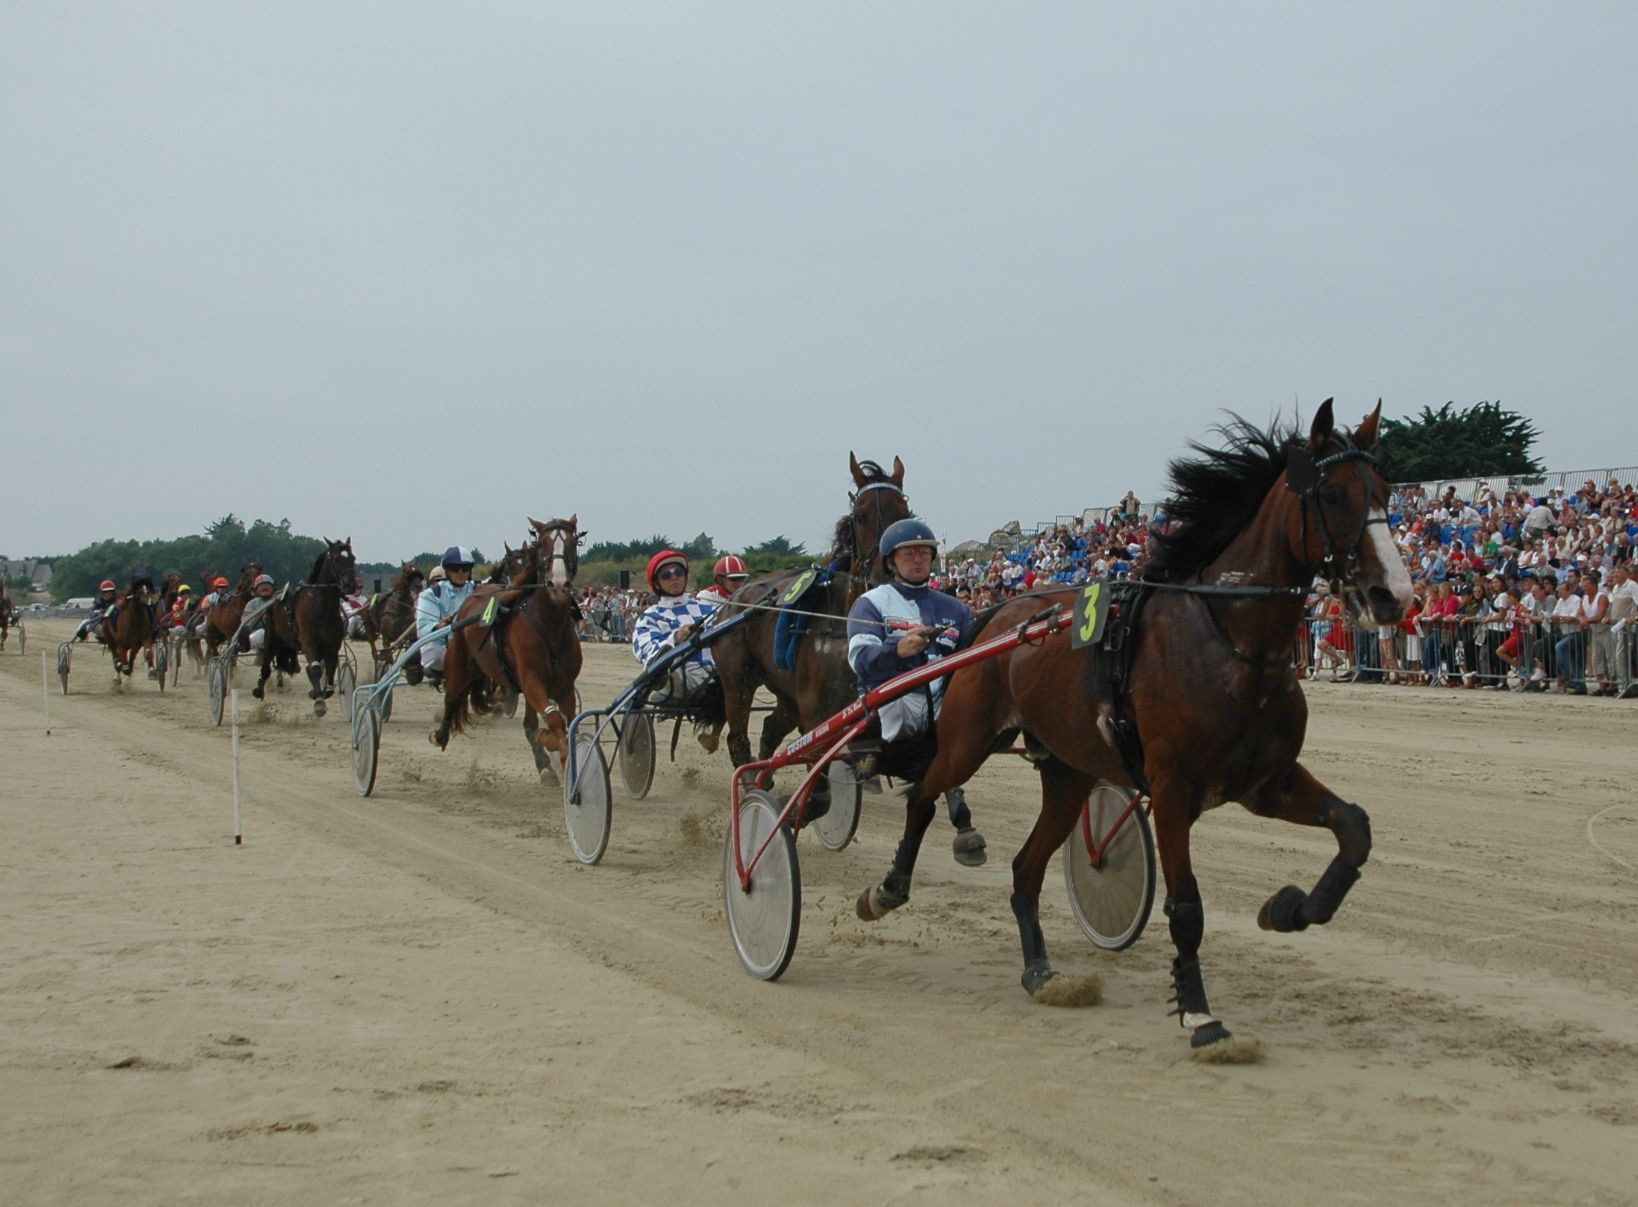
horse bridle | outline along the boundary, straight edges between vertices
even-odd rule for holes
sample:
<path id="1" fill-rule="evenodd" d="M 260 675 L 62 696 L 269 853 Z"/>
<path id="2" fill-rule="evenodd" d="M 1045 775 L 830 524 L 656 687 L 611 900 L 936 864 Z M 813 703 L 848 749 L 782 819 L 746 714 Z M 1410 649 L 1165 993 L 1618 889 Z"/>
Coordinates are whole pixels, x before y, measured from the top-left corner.
<path id="1" fill-rule="evenodd" d="M 854 520 L 862 519 L 857 512 L 858 503 L 862 496 L 874 490 L 889 490 L 904 500 L 908 510 L 908 498 L 906 492 L 900 486 L 889 480 L 881 480 L 865 484 L 849 496 L 852 505 Z M 870 548 L 867 563 L 873 563 L 878 552 L 875 546 L 879 546 L 882 536 L 888 525 L 881 523 L 880 509 L 877 508 L 877 530 L 874 535 L 874 543 Z M 865 557 L 865 551 L 856 548 L 852 551 L 856 557 Z"/>
<path id="2" fill-rule="evenodd" d="M 1358 573 L 1367 528 L 1375 522 L 1387 526 L 1385 493 L 1379 493 L 1372 484 L 1369 466 L 1384 476 L 1380 455 L 1360 448 L 1350 435 L 1340 434 L 1344 447 L 1340 452 L 1316 459 L 1306 442 L 1299 439 L 1289 446 L 1286 473 L 1286 487 L 1298 495 L 1301 503 L 1301 545 L 1306 548 L 1310 509 L 1322 542 L 1321 573 L 1339 595 Z M 1331 467 L 1352 462 L 1361 478 L 1366 500 L 1359 523 L 1351 534 L 1351 543 L 1340 565 L 1337 550 L 1340 541 L 1328 523 L 1320 495 Z M 1379 505 L 1384 514 L 1372 519 L 1371 512 Z"/>
<path id="3" fill-rule="evenodd" d="M 568 554 L 569 549 L 576 549 L 584 540 L 586 533 L 571 528 L 567 523 L 555 523 L 543 526 L 536 538 L 545 557 L 541 565 L 542 585 L 551 586 L 551 569 L 554 562 L 563 563 L 565 580 L 562 586 L 566 587 L 572 584 L 578 565 L 578 559 L 571 565 Z M 547 543 L 548 534 L 553 534 L 549 547 Z"/>

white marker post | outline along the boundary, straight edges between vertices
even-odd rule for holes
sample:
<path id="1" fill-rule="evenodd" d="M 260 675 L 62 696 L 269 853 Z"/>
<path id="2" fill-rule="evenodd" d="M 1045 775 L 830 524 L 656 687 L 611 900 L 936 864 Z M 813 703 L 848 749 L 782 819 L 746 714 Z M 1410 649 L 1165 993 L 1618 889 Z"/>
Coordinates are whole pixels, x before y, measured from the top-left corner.
<path id="1" fill-rule="evenodd" d="M 242 845 L 241 795 L 238 708 L 238 693 L 236 688 L 230 690 L 232 765 L 234 821 L 234 845 Z"/>
<path id="2" fill-rule="evenodd" d="M 47 736 L 51 736 L 50 703 L 50 684 L 47 655 L 46 650 L 41 650 L 42 681 L 45 721 L 45 731 Z"/>

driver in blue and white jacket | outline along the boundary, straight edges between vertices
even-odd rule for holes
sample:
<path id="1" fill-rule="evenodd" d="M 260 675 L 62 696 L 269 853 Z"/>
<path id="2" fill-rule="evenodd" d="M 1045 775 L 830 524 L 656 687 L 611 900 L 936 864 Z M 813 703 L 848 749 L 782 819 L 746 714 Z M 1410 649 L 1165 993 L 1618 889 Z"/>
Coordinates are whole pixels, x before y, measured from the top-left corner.
<path id="1" fill-rule="evenodd" d="M 421 638 L 452 623 L 461 607 L 474 592 L 473 571 L 475 556 L 469 548 L 456 545 L 445 550 L 438 569 L 443 572 L 442 580 L 430 582 L 417 598 L 415 619 L 417 638 Z M 420 660 L 426 676 L 435 686 L 441 684 L 447 640 L 429 643 L 420 650 Z"/>
<path id="2" fill-rule="evenodd" d="M 857 599 L 849 613 L 847 657 L 863 694 L 912 669 L 939 660 L 959 647 L 973 619 L 971 610 L 959 600 L 929 585 L 938 542 L 930 527 L 917 519 L 903 519 L 887 527 L 879 546 L 883 565 L 892 576 L 890 582 L 871 589 Z M 947 680 L 940 678 L 884 704 L 879 710 L 883 742 L 898 749 L 882 768 L 902 778 L 920 779 L 936 751 L 936 722 Z M 959 831 L 954 845 L 957 860 L 975 867 L 985 862 L 985 841 L 973 827 L 962 789 L 954 787 L 945 794 L 949 815 Z"/>

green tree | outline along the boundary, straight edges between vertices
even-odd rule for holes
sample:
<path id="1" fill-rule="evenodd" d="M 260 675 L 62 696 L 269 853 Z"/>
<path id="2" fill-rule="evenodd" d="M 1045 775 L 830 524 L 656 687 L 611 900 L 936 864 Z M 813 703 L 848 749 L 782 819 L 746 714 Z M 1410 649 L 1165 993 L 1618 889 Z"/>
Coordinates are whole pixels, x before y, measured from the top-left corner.
<path id="1" fill-rule="evenodd" d="M 765 554 L 780 558 L 802 560 L 810 557 L 802 543 L 793 544 L 781 534 L 770 539 L 749 547 L 743 553 L 747 558 L 756 557 Z"/>
<path id="2" fill-rule="evenodd" d="M 1408 482 L 1541 473 L 1543 468 L 1528 451 L 1539 435 L 1532 421 L 1502 407 L 1500 402 L 1481 401 L 1459 412 L 1452 401 L 1437 410 L 1425 405 L 1420 415 L 1402 420 L 1384 420 L 1381 441 L 1388 451 L 1395 479 Z"/>

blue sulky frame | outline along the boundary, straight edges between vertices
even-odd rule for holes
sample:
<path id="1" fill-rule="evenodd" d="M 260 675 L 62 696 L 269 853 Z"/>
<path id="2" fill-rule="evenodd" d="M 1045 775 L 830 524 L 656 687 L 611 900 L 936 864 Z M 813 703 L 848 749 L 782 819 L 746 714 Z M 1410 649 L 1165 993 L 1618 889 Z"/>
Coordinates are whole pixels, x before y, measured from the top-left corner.
<path id="1" fill-rule="evenodd" d="M 597 864 L 606 850 L 609 830 L 610 798 L 608 767 L 603 751 L 604 736 L 612 729 L 615 747 L 620 753 L 627 788 L 637 800 L 646 794 L 652 774 L 654 755 L 654 719 L 681 719 L 685 713 L 679 708 L 649 708 L 646 697 L 667 682 L 672 670 L 752 617 L 754 611 L 740 611 L 716 624 L 709 620 L 682 645 L 658 657 L 607 707 L 582 709 L 568 724 L 567 774 L 564 786 L 565 818 L 572 847 L 582 863 Z"/>
<path id="2" fill-rule="evenodd" d="M 412 658 L 417 658 L 424 647 L 435 643 L 448 642 L 455 627 L 443 627 L 415 640 L 404 650 L 376 682 L 355 687 L 351 699 L 352 725 L 352 761 L 357 791 L 362 796 L 370 796 L 375 783 L 381 727 L 387 716 L 392 692 Z"/>

